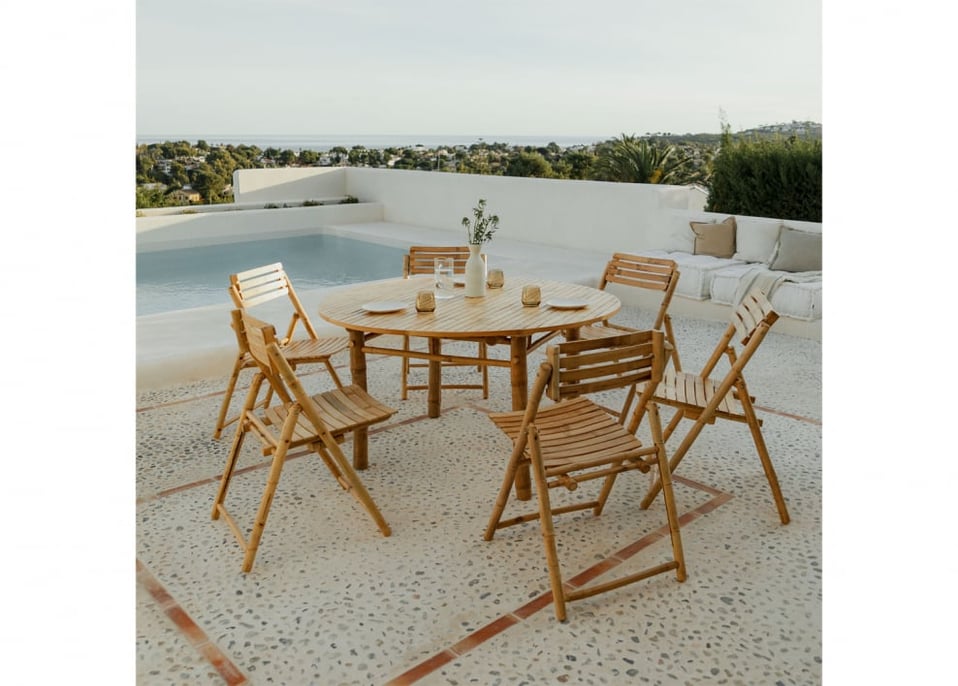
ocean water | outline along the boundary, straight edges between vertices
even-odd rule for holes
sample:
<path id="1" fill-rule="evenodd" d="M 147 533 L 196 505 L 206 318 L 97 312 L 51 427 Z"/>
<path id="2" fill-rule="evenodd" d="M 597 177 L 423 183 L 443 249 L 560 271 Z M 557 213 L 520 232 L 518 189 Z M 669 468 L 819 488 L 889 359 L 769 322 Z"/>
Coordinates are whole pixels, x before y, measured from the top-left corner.
<path id="1" fill-rule="evenodd" d="M 482 142 L 489 143 L 504 143 L 510 146 L 544 146 L 553 141 L 562 148 L 580 145 L 587 145 L 609 140 L 618 134 L 606 135 L 559 136 L 539 135 L 532 136 L 514 135 L 439 135 L 435 134 L 421 135 L 396 134 L 368 135 L 290 135 L 238 134 L 234 135 L 198 134 L 137 134 L 137 144 L 161 143 L 168 141 L 186 141 L 193 144 L 202 139 L 211 145 L 254 145 L 262 149 L 271 147 L 283 150 L 311 150 L 323 152 L 338 146 L 348 149 L 358 145 L 371 149 L 383 149 L 389 147 L 408 147 L 422 145 L 429 149 L 441 146 L 470 145 Z"/>

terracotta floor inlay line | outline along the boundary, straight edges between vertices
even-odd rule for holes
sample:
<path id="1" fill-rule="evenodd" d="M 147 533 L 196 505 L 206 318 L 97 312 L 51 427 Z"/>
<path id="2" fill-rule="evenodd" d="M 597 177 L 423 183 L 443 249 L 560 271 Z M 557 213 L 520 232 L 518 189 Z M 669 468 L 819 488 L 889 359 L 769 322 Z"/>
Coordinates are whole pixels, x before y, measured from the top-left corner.
<path id="1" fill-rule="evenodd" d="M 138 558 L 136 564 L 137 580 L 150 594 L 160 608 L 188 641 L 218 672 L 228 686 L 237 686 L 248 683 L 248 679 L 216 645 L 210 642 L 204 631 L 200 628 L 141 562 Z"/>
<path id="2" fill-rule="evenodd" d="M 822 420 L 802 416 L 794 414 L 776 410 L 766 407 L 758 405 L 754 405 L 755 409 L 771 414 L 811 424 L 817 426 L 822 426 Z"/>
<path id="3" fill-rule="evenodd" d="M 502 615 L 470 635 L 415 666 L 388 682 L 388 686 L 406 686 L 415 683 L 448 663 L 456 657 L 460 657 L 542 610 L 553 607 L 550 591 L 541 594 L 512 612 Z M 568 587 L 579 587 L 612 569 L 657 541 L 669 536 L 669 525 L 665 524 L 592 566 L 567 579 Z M 700 488 L 714 497 L 705 503 L 681 515 L 680 519 L 683 528 L 692 522 L 732 499 L 733 495 L 708 487 Z M 701 485 L 688 479 L 681 479 L 684 485 L 699 489 Z"/>
<path id="4" fill-rule="evenodd" d="M 403 686 L 416 683 L 543 610 L 550 611 L 553 607 L 551 590 L 536 596 L 511 611 L 505 613 L 408 669 L 388 682 L 389 686 Z M 137 560 L 137 580 L 196 651 L 205 658 L 229 685 L 248 684 L 247 678 L 210 639 L 141 562 Z M 565 580 L 570 588 L 578 588 L 615 569 L 618 565 L 659 541 L 669 537 L 668 524 L 663 525 Z M 731 500 L 732 494 L 678 475 L 673 475 L 673 482 L 701 491 L 711 496 L 706 502 L 680 515 L 680 525 L 684 528 Z M 137 500 L 138 505 L 196 488 L 218 483 L 221 478 L 216 476 L 167 489 Z M 221 391 L 136 409 L 138 413 L 224 395 Z M 423 414 L 369 429 L 369 436 L 401 426 L 408 426 L 430 418 Z M 467 400 L 441 408 L 443 413 L 465 408 L 486 414 L 493 411 L 478 401 Z M 757 406 L 760 411 L 821 427 L 820 420 Z M 235 471 L 237 475 L 270 467 L 270 460 L 265 460 Z M 289 455 L 288 460 L 310 455 L 311 451 L 299 450 Z M 388 360 L 391 356 L 379 356 L 366 362 L 373 363 Z M 302 375 L 326 373 L 321 369 Z"/>
<path id="5" fill-rule="evenodd" d="M 135 412 L 139 413 L 157 409 L 161 409 L 191 402 L 203 400 L 224 395 L 226 389 L 219 391 L 211 392 L 199 395 L 149 406 L 137 407 Z M 318 374 L 328 373 L 325 368 L 308 371 L 301 371 L 296 374 L 301 378 Z M 245 397 L 245 393 L 249 390 L 249 385 L 241 386 L 238 384 L 234 391 L 234 396 L 241 398 Z M 382 361 L 390 358 L 390 356 L 378 356 L 374 359 L 371 358 L 367 359 L 367 364 Z M 343 364 L 339 365 L 333 365 L 336 370 L 349 369 L 349 364 Z"/>
<path id="6" fill-rule="evenodd" d="M 169 488 L 154 494 L 141 497 L 136 500 L 137 505 L 153 501 L 188 490 L 220 482 L 221 476 L 213 476 L 201 480 Z M 372 436 L 384 431 L 429 419 L 428 415 L 422 414 L 382 426 L 370 429 L 367 435 Z M 270 468 L 271 463 L 268 459 L 233 471 L 235 476 L 258 470 Z M 311 451 L 303 450 L 299 450 L 288 453 L 286 461 L 292 460 L 311 455 Z M 464 406 L 454 405 L 443 409 L 443 412 L 454 410 Z"/>

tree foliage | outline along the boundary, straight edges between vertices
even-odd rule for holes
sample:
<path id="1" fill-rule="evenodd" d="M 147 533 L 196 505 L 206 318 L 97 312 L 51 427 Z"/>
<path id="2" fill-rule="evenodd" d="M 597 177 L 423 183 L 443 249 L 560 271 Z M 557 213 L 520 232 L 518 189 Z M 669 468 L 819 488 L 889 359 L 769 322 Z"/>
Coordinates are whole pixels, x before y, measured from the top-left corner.
<path id="1" fill-rule="evenodd" d="M 135 206 L 137 209 L 144 208 L 161 207 L 172 206 L 176 204 L 166 193 L 166 186 L 162 184 L 147 184 L 136 186 L 136 202 Z"/>
<path id="2" fill-rule="evenodd" d="M 818 222 L 822 222 L 822 143 L 820 139 L 797 138 L 793 136 L 759 140 L 754 138 L 734 140 L 726 127 L 721 148 L 714 161 L 714 168 L 711 178 L 709 198 L 705 209 L 709 211 L 752 216 L 783 218 Z"/>
<path id="3" fill-rule="evenodd" d="M 520 152 L 509 157 L 505 168 L 504 175 L 508 176 L 523 177 L 550 178 L 554 176 L 552 167 L 548 160 L 539 152 Z"/>
<path id="4" fill-rule="evenodd" d="M 600 146 L 593 170 L 593 178 L 597 180 L 623 182 L 659 184 L 673 184 L 682 182 L 685 168 L 684 159 L 677 155 L 674 146 L 670 144 L 660 145 L 645 139 L 624 134 L 619 138 Z"/>
<path id="5" fill-rule="evenodd" d="M 764 195 L 768 192 L 745 188 L 729 190 L 737 185 L 758 184 L 778 188 L 770 179 L 777 173 L 779 186 L 786 182 L 790 189 L 805 187 L 817 180 L 817 191 L 775 190 L 785 200 L 791 193 L 816 200 L 820 217 L 821 175 L 821 126 L 807 121 L 747 131 L 748 137 L 759 140 L 781 139 L 783 131 L 806 137 L 790 143 L 793 158 L 802 151 L 818 150 L 807 162 L 812 168 L 803 172 L 794 158 L 787 167 L 769 161 L 765 172 L 735 169 L 737 152 L 724 125 L 722 134 L 647 134 L 642 137 L 624 135 L 598 144 L 563 147 L 553 142 L 543 146 L 512 146 L 506 143 L 479 141 L 473 144 L 430 148 L 420 145 L 378 149 L 355 145 L 349 149 L 339 145 L 323 153 L 312 150 L 294 150 L 240 144 L 212 145 L 200 139 L 194 147 L 187 141 L 141 144 L 136 147 L 137 207 L 157 207 L 184 203 L 183 194 L 170 195 L 189 185 L 202 193 L 206 202 L 231 202 L 230 184 L 235 170 L 285 166 L 341 165 L 562 179 L 573 179 L 685 185 L 695 183 L 711 188 L 720 141 L 727 154 L 723 163 L 729 169 L 713 191 L 716 201 L 730 206 L 729 195 L 735 192 L 737 206 L 754 206 L 741 201 L 748 193 Z M 781 211 L 761 210 L 766 215 L 799 217 L 790 208 L 795 201 Z M 801 216 L 813 216 L 815 207 Z"/>

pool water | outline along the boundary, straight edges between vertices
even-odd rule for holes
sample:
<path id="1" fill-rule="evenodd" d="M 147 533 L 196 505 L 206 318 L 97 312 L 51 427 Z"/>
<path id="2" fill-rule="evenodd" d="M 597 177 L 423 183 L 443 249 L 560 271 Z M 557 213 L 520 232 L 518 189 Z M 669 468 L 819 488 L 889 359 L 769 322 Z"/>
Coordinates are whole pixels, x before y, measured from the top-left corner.
<path id="1" fill-rule="evenodd" d="M 136 314 L 140 316 L 217 304 L 232 304 L 228 294 L 229 275 L 276 262 L 282 263 L 297 292 L 343 284 L 401 276 L 404 249 L 326 234 L 308 235 L 140 253 L 136 254 Z"/>

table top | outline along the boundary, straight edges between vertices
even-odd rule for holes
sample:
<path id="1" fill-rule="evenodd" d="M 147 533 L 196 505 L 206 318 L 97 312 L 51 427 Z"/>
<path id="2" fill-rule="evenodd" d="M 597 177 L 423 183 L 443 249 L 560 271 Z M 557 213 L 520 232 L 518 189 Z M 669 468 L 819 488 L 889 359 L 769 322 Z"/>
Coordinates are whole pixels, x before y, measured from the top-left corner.
<path id="1" fill-rule="evenodd" d="M 453 299 L 437 299 L 435 311 L 426 313 L 417 312 L 415 305 L 416 292 L 422 290 L 434 290 L 433 275 L 424 275 L 358 284 L 330 294 L 319 304 L 319 314 L 324 320 L 351 330 L 385 334 L 405 334 L 417 336 L 450 338 L 484 336 L 518 336 L 581 326 L 610 318 L 621 308 L 619 298 L 607 292 L 586 286 L 506 274 L 505 286 L 500 289 L 485 289 L 485 297 L 465 298 L 463 288 L 457 288 Z M 540 285 L 542 303 L 537 307 L 526 307 L 521 304 L 521 288 L 527 284 Z M 393 302 L 403 309 L 386 313 L 372 313 L 363 308 L 363 304 Z M 585 306 L 577 309 L 561 309 L 547 304 L 564 300 L 585 301 Z"/>

